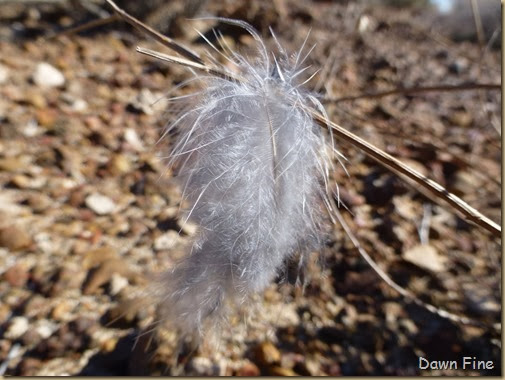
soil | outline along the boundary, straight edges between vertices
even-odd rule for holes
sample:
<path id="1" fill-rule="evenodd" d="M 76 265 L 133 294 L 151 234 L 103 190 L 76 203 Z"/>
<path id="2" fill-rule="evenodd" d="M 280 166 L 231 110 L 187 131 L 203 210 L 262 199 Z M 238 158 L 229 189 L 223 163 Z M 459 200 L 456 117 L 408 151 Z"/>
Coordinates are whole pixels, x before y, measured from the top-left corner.
<path id="1" fill-rule="evenodd" d="M 339 186 L 343 215 L 364 248 L 398 284 L 434 306 L 481 322 L 481 327 L 452 321 L 419 307 L 395 292 L 367 265 L 339 225 L 334 225 L 327 245 L 311 260 L 304 289 L 278 281 L 242 309 L 233 311 L 225 327 L 212 332 L 196 347 L 178 342 L 170 328 L 153 329 L 156 320 L 155 305 L 146 300 L 145 289 L 153 275 L 169 268 L 190 243 L 195 229 L 183 224 L 178 212 L 182 196 L 165 161 L 167 141 L 157 143 L 176 111 L 163 99 L 199 89 L 196 83 L 175 91 L 176 86 L 192 76 L 186 69 L 134 53 L 137 45 L 169 52 L 118 21 L 78 33 L 63 32 L 98 16 L 56 5 L 32 6 L 21 3 L 0 6 L 0 110 L 0 369 L 7 375 L 398 375 L 501 375 L 501 316 L 501 240 L 461 217 L 447 205 L 420 191 L 419 186 L 401 179 L 352 146 L 337 140 L 335 145 L 346 158 L 345 168 L 338 164 L 332 178 Z M 455 42 L 436 31 L 436 14 L 421 6 L 394 8 L 380 3 L 278 0 L 274 1 L 193 1 L 175 11 L 154 2 L 146 20 L 198 52 L 211 51 L 185 17 L 207 15 L 243 19 L 259 30 L 269 47 L 275 47 L 267 27 L 271 27 L 286 50 L 297 53 L 307 36 L 307 46 L 316 45 L 307 59 L 308 75 L 321 70 L 306 86 L 322 95 L 329 118 L 434 180 L 501 225 L 501 93 L 495 89 L 426 92 L 336 101 L 340 98 L 398 88 L 476 83 L 501 84 L 501 51 L 467 40 Z M 195 20 L 193 25 L 209 36 L 213 27 L 219 27 L 232 50 L 252 52 L 253 41 L 245 32 L 213 20 Z M 492 363 L 492 368 L 470 363 L 463 369 L 463 357 Z M 440 370 L 439 364 L 455 360 L 458 366 Z M 428 369 L 420 368 L 420 357 L 434 362 Z M 171 14 L 170 25 L 158 25 L 164 14 Z"/>

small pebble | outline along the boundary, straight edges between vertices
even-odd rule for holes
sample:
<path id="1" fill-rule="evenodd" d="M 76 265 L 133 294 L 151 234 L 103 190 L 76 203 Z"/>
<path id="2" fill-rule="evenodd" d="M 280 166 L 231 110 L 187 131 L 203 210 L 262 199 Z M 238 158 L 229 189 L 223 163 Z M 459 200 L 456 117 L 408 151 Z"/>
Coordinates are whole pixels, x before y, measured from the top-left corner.
<path id="1" fill-rule="evenodd" d="M 21 340 L 24 346 L 29 346 L 34 345 L 39 343 L 42 338 L 38 331 L 34 329 L 29 329 L 22 335 Z"/>
<path id="2" fill-rule="evenodd" d="M 5 337 L 9 339 L 16 339 L 20 337 L 27 331 L 29 327 L 29 323 L 27 318 L 22 316 L 19 316 L 12 318 L 10 322 L 6 332 L 5 333 Z"/>
<path id="3" fill-rule="evenodd" d="M 13 177 L 11 181 L 11 184 L 20 189 L 40 189 L 46 184 L 47 180 L 45 177 L 30 177 L 25 175 L 19 174 Z"/>
<path id="4" fill-rule="evenodd" d="M 39 213 L 45 210 L 50 207 L 53 203 L 52 199 L 46 195 L 42 193 L 36 192 L 38 193 L 34 193 L 28 194 L 28 195 L 26 199 L 26 203 L 31 207 L 34 212 Z"/>
<path id="5" fill-rule="evenodd" d="M 188 364 L 188 376 L 217 376 L 221 373 L 219 366 L 215 364 L 209 359 L 205 357 L 194 357 Z"/>
<path id="6" fill-rule="evenodd" d="M 55 306 L 52 311 L 51 314 L 52 319 L 59 321 L 65 320 L 70 314 L 71 309 L 72 310 L 73 306 L 70 302 L 66 301 L 62 301 Z"/>
<path id="7" fill-rule="evenodd" d="M 53 66 L 45 62 L 40 62 L 37 66 L 34 73 L 32 78 L 35 84 L 39 86 L 50 87 L 57 87 L 62 86 L 65 82 L 65 78 L 63 74 L 57 69 Z"/>
<path id="8" fill-rule="evenodd" d="M 42 364 L 42 360 L 36 358 L 30 357 L 24 357 L 17 367 L 17 375 L 22 376 L 36 376 L 37 371 L 42 367 L 43 363 Z"/>
<path id="9" fill-rule="evenodd" d="M 119 257 L 118 253 L 115 249 L 107 245 L 102 247 L 87 251 L 85 254 L 85 257 L 82 263 L 84 268 L 89 269 L 99 265 L 108 260 L 118 259 Z"/>
<path id="10" fill-rule="evenodd" d="M 166 99 L 162 93 L 154 93 L 147 89 L 142 89 L 141 91 L 134 100 L 130 102 L 129 106 L 132 110 L 143 113 L 147 115 L 152 115 L 158 112 L 160 112 L 166 109 L 168 103 Z"/>
<path id="11" fill-rule="evenodd" d="M 55 323 L 48 321 L 50 320 L 43 319 L 38 322 L 36 328 L 35 326 L 35 331 L 43 338 L 41 339 L 46 339 L 50 337 L 57 329 L 57 325 Z"/>
<path id="12" fill-rule="evenodd" d="M 465 128 L 470 127 L 473 121 L 473 117 L 471 113 L 466 111 L 453 111 L 449 116 L 448 118 L 451 123 L 451 124 Z"/>
<path id="13" fill-rule="evenodd" d="M 0 63 L 0 84 L 4 84 L 8 80 L 9 76 L 9 72 L 8 68 L 4 65 L 1 65 Z"/>
<path id="14" fill-rule="evenodd" d="M 29 275 L 28 271 L 25 265 L 21 263 L 17 263 L 9 268 L 3 275 L 3 279 L 12 286 L 19 287 L 23 287 L 26 283 L 28 279 Z"/>
<path id="15" fill-rule="evenodd" d="M 23 309 L 23 313 L 26 317 L 33 318 L 43 318 L 47 315 L 49 310 L 49 306 L 46 298 L 38 294 L 33 294 L 24 305 Z"/>
<path id="16" fill-rule="evenodd" d="M 109 294 L 113 296 L 117 294 L 124 288 L 128 285 L 128 279 L 116 273 L 114 273 L 111 278 L 110 281 L 110 287 Z"/>
<path id="17" fill-rule="evenodd" d="M 118 342 L 118 339 L 116 338 L 112 338 L 105 340 L 101 345 L 102 350 L 106 352 L 112 352 L 115 348 Z"/>
<path id="18" fill-rule="evenodd" d="M 82 112 L 86 111 L 88 107 L 88 103 L 85 100 L 81 99 L 75 99 L 75 100 L 72 104 L 72 110 L 76 111 L 77 112 Z"/>
<path id="19" fill-rule="evenodd" d="M 5 304 L 0 304 L 0 325 L 1 325 L 7 321 L 11 314 L 11 310 L 9 306 Z"/>
<path id="20" fill-rule="evenodd" d="M 267 366 L 279 363 L 281 359 L 281 355 L 279 351 L 272 343 L 268 342 L 264 342 L 255 348 L 255 356 L 257 363 L 263 366 Z"/>
<path id="21" fill-rule="evenodd" d="M 54 128 L 54 125 L 58 116 L 58 114 L 56 110 L 51 108 L 43 108 L 38 110 L 37 109 L 36 115 L 37 121 L 39 125 L 48 129 L 51 130 Z"/>
<path id="22" fill-rule="evenodd" d="M 0 170 L 4 171 L 13 172 L 19 172 L 26 168 L 27 164 L 29 161 L 26 156 L 18 157 L 20 156 L 16 157 L 9 157 L 1 159 L 0 160 Z"/>
<path id="23" fill-rule="evenodd" d="M 169 250 L 173 248 L 178 244 L 180 240 L 180 236 L 177 232 L 173 230 L 169 230 L 169 231 L 155 239 L 154 242 L 153 246 L 156 251 L 165 250 Z"/>
<path id="24" fill-rule="evenodd" d="M 21 128 L 21 131 L 25 137 L 33 137 L 41 133 L 42 131 L 35 120 L 32 119 L 27 122 L 25 126 Z"/>
<path id="25" fill-rule="evenodd" d="M 110 281 L 114 273 L 122 274 L 126 276 L 131 275 L 127 264 L 125 261 L 118 259 L 110 259 L 112 260 L 107 260 L 101 263 L 98 267 L 94 268 L 89 272 L 88 277 L 83 287 L 83 294 L 93 294 L 98 293 L 100 288 L 104 285 Z"/>
<path id="26" fill-rule="evenodd" d="M 279 367 L 280 366 L 275 366 L 269 369 L 269 373 L 273 376 L 298 376 L 298 374 L 291 369 L 287 368 Z"/>
<path id="27" fill-rule="evenodd" d="M 448 68 L 449 72 L 453 74 L 461 74 L 467 69 L 468 65 L 468 61 L 464 59 L 457 59 L 457 60 L 451 63 Z"/>
<path id="28" fill-rule="evenodd" d="M 236 373 L 236 376 L 248 376 L 246 377 L 253 376 L 258 376 L 260 375 L 260 371 L 259 369 L 254 363 L 250 362 L 246 362 Z"/>
<path id="29" fill-rule="evenodd" d="M 72 110 L 76 112 L 82 112 L 88 109 L 88 103 L 84 100 L 80 98 L 77 98 L 72 95 L 68 93 L 64 93 L 63 95 L 62 93 L 62 100 L 69 104 Z"/>
<path id="30" fill-rule="evenodd" d="M 142 142 L 134 129 L 129 128 L 125 131 L 124 136 L 124 138 L 127 143 L 130 144 L 131 147 L 137 151 L 143 151 L 144 149 Z"/>
<path id="31" fill-rule="evenodd" d="M 79 289 L 82 285 L 85 279 L 85 273 L 81 270 L 63 267 L 58 273 L 57 278 L 53 281 L 53 285 L 51 289 L 51 296 L 53 297 L 62 295 L 65 291 L 69 291 L 73 289 Z"/>
<path id="32" fill-rule="evenodd" d="M 38 89 L 33 88 L 28 90 L 24 96 L 24 101 L 38 109 L 41 109 L 47 107 L 47 102 L 45 97 L 40 93 Z"/>
<path id="33" fill-rule="evenodd" d="M 189 222 L 184 223 L 181 227 L 182 232 L 189 236 L 193 236 L 197 233 L 198 227 L 195 223 L 192 223 L 188 221 Z"/>
<path id="34" fill-rule="evenodd" d="M 116 204 L 108 197 L 98 193 L 94 193 L 85 198 L 85 202 L 86 206 L 97 214 L 100 215 L 104 215 L 112 213 L 116 208 Z"/>
<path id="35" fill-rule="evenodd" d="M 115 154 L 111 159 L 108 164 L 110 172 L 115 175 L 118 175 L 128 173 L 131 169 L 131 165 L 130 161 L 126 155 L 120 154 Z"/>
<path id="36" fill-rule="evenodd" d="M 12 251 L 18 251 L 28 247 L 32 244 L 31 236 L 23 229 L 19 227 L 15 226 L 11 226 L 0 230 L 0 246 L 5 247 Z"/>

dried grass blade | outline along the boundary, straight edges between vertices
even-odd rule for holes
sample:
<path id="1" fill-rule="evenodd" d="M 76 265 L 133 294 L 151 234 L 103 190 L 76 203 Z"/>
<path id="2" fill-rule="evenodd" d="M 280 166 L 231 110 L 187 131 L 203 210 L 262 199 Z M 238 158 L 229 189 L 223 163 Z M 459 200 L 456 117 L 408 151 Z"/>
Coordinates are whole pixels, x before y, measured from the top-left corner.
<path id="1" fill-rule="evenodd" d="M 188 48 L 177 42 L 168 37 L 161 34 L 139 20 L 130 15 L 122 9 L 117 6 L 112 0 L 105 0 L 114 10 L 121 18 L 136 28 L 150 36 L 156 40 L 163 45 L 167 47 L 176 52 L 182 56 L 194 62 L 198 63 L 203 64 L 202 59 L 198 55 L 198 54 L 192 51 Z"/>
<path id="2" fill-rule="evenodd" d="M 320 125 L 331 127 L 335 135 L 350 143 L 387 168 L 393 170 L 414 181 L 428 191 L 429 193 L 446 202 L 454 209 L 464 216 L 470 221 L 492 233 L 496 237 L 501 237 L 501 226 L 485 216 L 455 195 L 449 192 L 442 186 L 436 182 L 426 177 L 402 162 L 335 123 L 325 118 L 314 110 L 311 110 L 311 114 Z"/>
<path id="3" fill-rule="evenodd" d="M 208 73 L 225 79 L 237 81 L 240 80 L 239 77 L 233 76 L 218 69 L 210 67 L 206 65 L 182 58 L 177 57 L 158 52 L 147 48 L 136 47 L 136 51 L 140 53 L 166 62 L 178 64 L 187 67 L 203 71 Z"/>
<path id="4" fill-rule="evenodd" d="M 366 93 L 354 96 L 349 96 L 337 98 L 323 98 L 323 102 L 340 103 L 338 102 L 351 101 L 366 98 L 380 98 L 392 95 L 400 95 L 420 93 L 431 92 L 449 92 L 456 91 L 479 90 L 501 90 L 501 84 L 469 83 L 464 83 L 466 84 L 452 85 L 426 86 L 424 87 L 400 88 L 374 93 Z"/>

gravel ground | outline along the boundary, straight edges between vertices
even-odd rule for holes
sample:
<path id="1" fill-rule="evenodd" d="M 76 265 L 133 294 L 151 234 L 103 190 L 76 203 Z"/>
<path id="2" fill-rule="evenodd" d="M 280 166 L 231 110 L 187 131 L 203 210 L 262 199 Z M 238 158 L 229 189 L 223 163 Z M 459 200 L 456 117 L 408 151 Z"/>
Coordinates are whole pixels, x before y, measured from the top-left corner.
<path id="1" fill-rule="evenodd" d="M 60 35 L 46 40 L 41 34 L 72 25 L 72 18 L 61 9 L 2 5 L 0 27 L 0 371 L 4 362 L 6 375 L 296 375 L 499 375 L 501 371 L 501 331 L 451 322 L 409 303 L 381 280 L 357 253 L 339 225 L 335 226 L 329 242 L 310 264 L 306 289 L 280 283 L 273 284 L 246 307 L 233 313 L 227 325 L 193 351 L 178 344 L 172 330 L 154 329 L 155 310 L 144 290 L 152 275 L 166 269 L 183 254 L 195 231 L 190 225 L 183 228 L 179 214 L 180 193 L 162 159 L 165 145 L 156 143 L 173 114 L 162 97 L 191 75 L 182 68 L 161 63 L 134 53 L 135 46 L 158 47 L 117 23 L 81 34 Z M 267 1 L 208 2 L 201 5 L 199 13 L 243 19 L 253 24 L 271 45 L 268 29 L 270 25 L 288 50 L 297 51 L 311 28 L 308 44 L 318 43 L 308 59 L 312 70 L 323 69 L 307 86 L 334 98 L 397 88 L 471 82 L 500 83 L 500 52 L 469 41 L 455 43 L 430 29 L 431 18 L 418 9 L 397 9 L 355 2 L 340 2 L 279 0 L 271 3 Z M 341 211 L 364 247 L 395 281 L 429 303 L 491 326 L 501 320 L 501 241 L 457 216 L 448 206 L 434 202 L 351 146 L 336 142 L 349 161 L 332 175 L 349 210 Z M 462 91 L 399 95 L 326 104 L 330 118 L 433 179 L 495 221 L 501 224 L 501 140 L 496 128 L 501 126 L 500 91 Z M 170 29 L 175 37 L 201 52 L 205 50 L 188 21 L 177 18 Z M 246 34 L 231 28 L 222 28 L 226 40 L 234 49 L 247 50 L 253 42 Z M 419 369 L 419 357 L 438 361 L 457 360 L 458 369 Z M 465 355 L 493 363 L 493 369 L 461 368 Z M 215 21 L 194 21 L 204 33 L 217 25 Z"/>

